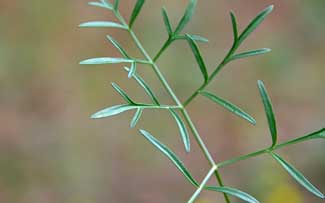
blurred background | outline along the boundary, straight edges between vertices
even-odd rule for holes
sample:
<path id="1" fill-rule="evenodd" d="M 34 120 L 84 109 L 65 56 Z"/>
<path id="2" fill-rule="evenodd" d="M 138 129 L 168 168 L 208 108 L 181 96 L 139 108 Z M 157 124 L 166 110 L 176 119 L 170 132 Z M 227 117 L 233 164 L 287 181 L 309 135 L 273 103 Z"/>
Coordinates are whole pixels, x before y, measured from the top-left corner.
<path id="1" fill-rule="evenodd" d="M 110 86 L 110 82 L 116 82 L 138 101 L 150 101 L 133 80 L 129 80 L 121 65 L 79 66 L 78 62 L 87 58 L 106 56 L 120 56 L 117 51 L 104 37 L 109 34 L 116 38 L 133 56 L 141 56 L 127 33 L 114 29 L 81 29 L 77 27 L 79 23 L 92 20 L 115 20 L 114 16 L 106 10 L 87 6 L 87 0 L 25 1 L 0 0 L 0 202 L 13 203 L 60 203 L 77 202 L 81 203 L 126 202 L 138 203 L 151 202 L 161 203 L 172 202 L 185 202 L 194 191 L 175 167 L 137 132 L 137 128 L 146 129 L 176 152 L 199 181 L 209 171 L 209 166 L 192 138 L 192 153 L 185 155 L 175 122 L 165 111 L 146 111 L 136 129 L 129 129 L 129 124 L 134 112 L 128 112 L 115 117 L 101 120 L 90 120 L 89 116 L 100 109 L 124 102 Z M 209 86 L 208 90 L 238 105 L 256 118 L 257 125 L 253 126 L 204 98 L 198 97 L 187 109 L 215 159 L 220 161 L 264 148 L 270 144 L 270 137 L 264 112 L 255 81 L 264 80 L 272 99 L 277 117 L 280 141 L 288 140 L 323 128 L 325 120 L 325 77 L 324 61 L 325 51 L 324 0 L 306 1 L 256 0 L 236 1 L 223 0 L 218 1 L 199 1 L 195 17 L 183 32 L 202 35 L 211 40 L 208 44 L 199 44 L 211 72 L 216 63 L 220 61 L 231 45 L 232 35 L 229 11 L 235 10 L 241 30 L 260 11 L 270 4 L 275 4 L 275 10 L 259 28 L 244 43 L 240 50 L 268 47 L 273 49 L 273 53 L 234 62 L 227 66 Z M 250 193 L 264 203 L 284 202 L 289 203 L 314 203 L 322 202 L 297 184 L 277 163 L 266 155 L 236 164 L 221 170 L 226 184 Z M 173 44 L 157 62 L 162 71 L 181 100 L 185 99 L 202 83 L 199 69 L 186 43 L 181 41 Z M 170 1 L 154 0 L 146 3 L 135 25 L 135 32 L 151 55 L 157 52 L 167 36 L 160 12 L 163 5 L 167 7 L 171 21 L 175 24 L 183 14 L 187 0 Z M 325 180 L 324 141 L 315 140 L 306 143 L 292 146 L 278 152 L 303 172 L 321 191 L 325 192 Z M 154 89 L 161 101 L 168 104 L 172 102 L 149 67 L 139 66 L 138 71 Z M 222 195 L 211 192 L 203 192 L 197 203 L 223 202 Z M 130 16 L 135 0 L 121 0 L 121 11 L 126 19 Z"/>

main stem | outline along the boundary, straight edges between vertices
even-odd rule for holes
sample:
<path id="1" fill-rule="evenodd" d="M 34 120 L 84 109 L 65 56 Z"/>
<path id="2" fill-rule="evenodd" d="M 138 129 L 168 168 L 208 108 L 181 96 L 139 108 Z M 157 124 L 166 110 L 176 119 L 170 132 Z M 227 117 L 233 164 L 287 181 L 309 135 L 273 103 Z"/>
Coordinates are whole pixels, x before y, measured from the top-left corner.
<path id="1" fill-rule="evenodd" d="M 192 196 L 188 202 L 189 203 L 193 203 L 197 198 L 201 192 L 204 188 L 207 183 L 211 177 L 217 169 L 217 166 L 214 166 L 214 168 L 213 166 L 205 177 L 202 182 L 199 186 L 198 188 Z"/>
<path id="2" fill-rule="evenodd" d="M 175 102 L 181 109 L 181 111 L 193 134 L 193 135 L 199 146 L 202 151 L 212 167 L 213 167 L 217 166 L 206 146 L 199 134 L 196 128 L 186 110 L 183 105 L 177 97 L 160 71 L 157 65 L 154 60 L 150 57 L 133 31 L 128 25 L 125 21 L 124 19 L 119 12 L 120 11 L 114 11 L 116 17 L 120 20 L 123 25 L 127 27 L 130 34 L 136 45 L 144 56 L 152 66 L 154 71 L 166 90 L 168 92 Z M 216 168 L 214 171 L 214 173 L 218 182 L 220 186 L 224 186 L 221 176 Z M 169 39 L 165 44 L 162 49 L 166 49 L 170 44 L 172 39 Z M 227 203 L 230 203 L 230 200 L 226 193 L 224 195 L 225 199 Z M 156 61 L 158 59 L 162 52 L 161 50 L 155 58 Z"/>

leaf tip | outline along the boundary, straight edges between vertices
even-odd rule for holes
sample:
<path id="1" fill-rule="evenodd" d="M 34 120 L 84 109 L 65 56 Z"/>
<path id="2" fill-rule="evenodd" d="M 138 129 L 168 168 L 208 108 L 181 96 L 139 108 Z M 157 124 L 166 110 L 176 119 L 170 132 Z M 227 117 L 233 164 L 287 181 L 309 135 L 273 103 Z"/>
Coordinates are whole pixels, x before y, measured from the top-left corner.
<path id="1" fill-rule="evenodd" d="M 147 133 L 148 132 L 142 129 L 139 129 L 140 134 L 144 135 L 145 137 Z"/>
<path id="2" fill-rule="evenodd" d="M 82 60 L 84 61 L 80 61 L 79 64 L 82 65 L 87 65 L 88 64 L 87 60 Z"/>
<path id="3" fill-rule="evenodd" d="M 264 84 L 262 80 L 258 80 L 258 82 L 257 80 L 258 86 L 264 86 Z"/>
<path id="4" fill-rule="evenodd" d="M 97 119 L 102 118 L 98 115 L 97 114 L 97 113 L 94 114 L 89 117 L 92 119 Z"/>
<path id="5" fill-rule="evenodd" d="M 274 9 L 274 5 L 273 4 L 269 6 L 268 6 L 267 10 L 270 12 L 272 12 Z"/>

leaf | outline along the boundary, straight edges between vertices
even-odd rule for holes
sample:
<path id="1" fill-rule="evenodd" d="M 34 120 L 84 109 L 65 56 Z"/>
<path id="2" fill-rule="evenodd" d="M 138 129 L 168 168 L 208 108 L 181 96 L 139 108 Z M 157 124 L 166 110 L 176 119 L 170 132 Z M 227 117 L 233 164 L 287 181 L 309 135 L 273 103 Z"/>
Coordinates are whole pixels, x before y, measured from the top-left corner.
<path id="1" fill-rule="evenodd" d="M 122 58 L 114 58 L 106 57 L 102 57 L 100 58 L 94 58 L 85 60 L 80 62 L 81 65 L 93 65 L 108 64 L 125 63 L 131 63 L 135 61 L 133 60 Z"/>
<path id="2" fill-rule="evenodd" d="M 94 6 L 107 9 L 112 10 L 112 8 L 113 10 L 112 5 L 111 5 L 106 2 L 102 1 L 100 2 L 89 2 L 88 5 Z"/>
<path id="3" fill-rule="evenodd" d="M 231 103 L 223 99 L 216 96 L 211 93 L 203 91 L 201 91 L 200 94 L 210 99 L 216 103 L 222 106 L 231 112 L 255 125 L 256 123 L 255 119 L 245 112 L 238 107 Z"/>
<path id="4" fill-rule="evenodd" d="M 324 199 L 325 197 L 322 193 L 305 178 L 302 173 L 301 173 L 295 168 L 278 155 L 274 153 L 271 152 L 271 154 L 275 160 L 279 162 L 282 166 L 295 180 L 309 191 L 315 195 L 319 197 Z"/>
<path id="5" fill-rule="evenodd" d="M 244 30 L 240 36 L 239 36 L 238 40 L 238 44 L 241 44 L 256 28 L 263 22 L 267 15 L 271 13 L 274 7 L 275 6 L 271 5 L 257 15 Z"/>
<path id="6" fill-rule="evenodd" d="M 202 74 L 204 78 L 204 81 L 207 82 L 208 78 L 208 74 L 205 63 L 204 62 L 198 47 L 196 43 L 193 38 L 189 35 L 186 35 L 187 39 L 193 53 L 200 68 Z"/>
<path id="7" fill-rule="evenodd" d="M 130 18 L 129 27 L 131 28 L 137 17 L 143 6 L 145 2 L 145 0 L 137 0 L 136 4 L 134 8 Z"/>
<path id="8" fill-rule="evenodd" d="M 197 5 L 197 0 L 190 0 L 190 1 L 185 11 L 184 15 L 180 21 L 174 32 L 176 35 L 181 32 L 191 19 L 194 13 L 196 5 Z"/>
<path id="9" fill-rule="evenodd" d="M 125 93 L 126 92 L 122 90 L 116 83 L 112 83 L 112 87 L 121 95 L 124 100 L 130 104 L 135 104 L 135 102 L 133 102 L 133 100 Z"/>
<path id="10" fill-rule="evenodd" d="M 192 35 L 188 34 L 193 40 L 197 42 L 201 42 L 206 43 L 210 41 L 206 38 L 198 35 Z M 183 36 L 179 35 L 180 36 L 176 36 L 175 39 L 178 40 L 187 40 L 188 38 L 187 36 Z"/>
<path id="11" fill-rule="evenodd" d="M 254 50 L 250 51 L 237 54 L 232 56 L 229 60 L 230 61 L 239 59 L 248 57 L 260 55 L 265 54 L 271 51 L 271 49 L 267 48 L 261 48 L 263 49 Z"/>
<path id="12" fill-rule="evenodd" d="M 122 55 L 124 57 L 128 59 L 130 58 L 129 56 L 119 43 L 112 37 L 108 35 L 107 34 L 107 39 L 117 48 Z"/>
<path id="13" fill-rule="evenodd" d="M 102 110 L 96 113 L 91 116 L 92 119 L 99 119 L 108 117 L 116 115 L 122 113 L 126 111 L 140 108 L 140 107 L 132 105 L 116 105 Z"/>
<path id="14" fill-rule="evenodd" d="M 277 131 L 276 122 L 273 110 L 272 104 L 269 97 L 265 87 L 262 81 L 258 80 L 258 85 L 260 93 L 263 103 L 267 118 L 270 131 L 272 138 L 272 147 L 274 147 L 276 145 L 277 141 Z"/>
<path id="15" fill-rule="evenodd" d="M 93 21 L 89 22 L 86 22 L 79 25 L 79 27 L 86 28 L 116 28 L 127 29 L 126 27 L 118 23 L 106 21 Z"/>
<path id="16" fill-rule="evenodd" d="M 250 203 L 259 203 L 259 201 L 255 199 L 255 198 L 248 194 L 237 189 L 228 187 L 217 187 L 211 186 L 213 187 L 206 187 L 205 189 L 207 190 L 219 192 L 227 194 L 238 198 Z"/>
<path id="17" fill-rule="evenodd" d="M 198 183 L 197 182 L 192 176 L 189 171 L 188 171 L 184 165 L 179 159 L 170 149 L 160 142 L 155 138 L 148 132 L 144 130 L 140 130 L 140 133 L 152 144 L 169 159 L 187 179 L 192 185 L 198 187 Z"/>
<path id="18" fill-rule="evenodd" d="M 325 137 L 325 128 L 322 129 L 315 132 L 313 132 L 309 134 L 290 141 L 283 144 L 277 145 L 280 146 L 285 146 L 298 143 L 314 139 L 324 139 Z"/>
<path id="19" fill-rule="evenodd" d="M 115 0 L 114 3 L 114 10 L 118 10 L 119 5 L 120 1 L 121 0 Z"/>
<path id="20" fill-rule="evenodd" d="M 133 77 L 138 83 L 145 91 L 147 94 L 155 104 L 159 106 L 160 104 L 156 96 L 149 86 L 144 80 L 144 79 L 137 74 L 135 73 L 133 76 Z M 129 68 L 125 67 L 125 68 L 129 73 L 130 69 Z"/>
<path id="21" fill-rule="evenodd" d="M 138 109 L 135 114 L 131 122 L 130 127 L 133 128 L 135 127 L 139 120 L 142 114 L 143 110 L 142 108 L 138 108 Z"/>
<path id="22" fill-rule="evenodd" d="M 130 72 L 129 70 L 128 78 L 129 78 L 133 77 L 136 72 L 137 65 L 134 61 L 131 65 Z"/>
<path id="23" fill-rule="evenodd" d="M 167 31 L 169 35 L 172 35 L 172 31 L 173 33 L 172 28 L 171 23 L 170 23 L 166 8 L 164 7 L 163 6 L 162 13 L 162 14 L 165 26 L 166 26 Z"/>
<path id="24" fill-rule="evenodd" d="M 190 140 L 188 132 L 184 123 L 181 118 L 173 109 L 169 109 L 170 112 L 174 118 L 178 126 L 181 136 L 182 139 L 185 147 L 186 152 L 190 153 Z"/>
<path id="25" fill-rule="evenodd" d="M 234 42 L 236 43 L 238 39 L 238 29 L 237 22 L 235 14 L 231 11 L 230 13 L 231 17 L 233 32 Z"/>
<path id="26" fill-rule="evenodd" d="M 321 138 L 325 138 L 325 128 L 324 128 L 319 131 L 313 134 L 313 139 Z"/>
<path id="27" fill-rule="evenodd" d="M 189 35 L 191 38 L 192 39 L 195 41 L 199 42 L 203 42 L 206 43 L 210 41 L 208 39 L 198 35 Z"/>
<path id="28" fill-rule="evenodd" d="M 316 139 L 325 138 L 325 128 L 324 128 L 320 130 L 312 133 L 308 135 L 303 137 L 304 138 L 312 139 Z"/>

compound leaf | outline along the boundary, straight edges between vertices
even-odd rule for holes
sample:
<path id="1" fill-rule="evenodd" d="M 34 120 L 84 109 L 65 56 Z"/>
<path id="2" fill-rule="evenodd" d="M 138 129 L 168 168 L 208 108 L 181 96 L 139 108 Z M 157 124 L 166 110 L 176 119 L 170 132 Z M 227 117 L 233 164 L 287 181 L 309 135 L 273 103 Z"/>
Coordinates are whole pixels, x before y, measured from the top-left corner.
<path id="1" fill-rule="evenodd" d="M 144 130 L 140 130 L 140 133 L 152 144 L 161 152 L 170 160 L 172 161 L 172 162 L 178 169 L 186 178 L 192 185 L 198 187 L 198 184 L 196 180 L 195 180 L 187 169 L 177 156 L 166 146 L 159 141 L 148 132 Z"/>

